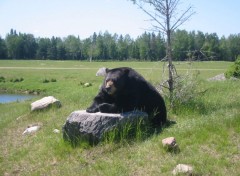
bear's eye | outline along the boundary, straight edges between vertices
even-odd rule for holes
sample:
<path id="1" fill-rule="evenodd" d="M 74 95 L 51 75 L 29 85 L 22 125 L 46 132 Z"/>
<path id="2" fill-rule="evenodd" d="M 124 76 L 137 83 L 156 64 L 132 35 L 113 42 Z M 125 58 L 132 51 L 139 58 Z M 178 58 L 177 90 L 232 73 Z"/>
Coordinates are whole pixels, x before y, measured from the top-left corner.
<path id="1" fill-rule="evenodd" d="M 105 84 L 107 85 L 105 86 L 110 86 L 114 84 L 115 83 L 111 80 L 107 80 Z"/>
<path id="2" fill-rule="evenodd" d="M 109 82 L 116 83 L 116 79 L 112 78 L 114 79 L 108 79 L 107 78 L 106 83 Z"/>
<path id="3" fill-rule="evenodd" d="M 106 84 L 111 81 L 110 79 L 106 79 L 105 84 Z"/>

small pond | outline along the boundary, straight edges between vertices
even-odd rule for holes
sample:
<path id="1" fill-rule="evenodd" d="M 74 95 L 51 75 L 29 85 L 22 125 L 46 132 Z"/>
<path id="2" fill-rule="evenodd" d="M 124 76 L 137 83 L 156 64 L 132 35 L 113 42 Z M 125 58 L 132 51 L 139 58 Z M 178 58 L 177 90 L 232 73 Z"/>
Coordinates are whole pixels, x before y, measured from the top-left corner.
<path id="1" fill-rule="evenodd" d="M 0 104 L 2 103 L 6 103 L 17 102 L 31 99 L 35 97 L 36 97 L 36 95 L 32 95 L 20 94 L 0 94 Z"/>

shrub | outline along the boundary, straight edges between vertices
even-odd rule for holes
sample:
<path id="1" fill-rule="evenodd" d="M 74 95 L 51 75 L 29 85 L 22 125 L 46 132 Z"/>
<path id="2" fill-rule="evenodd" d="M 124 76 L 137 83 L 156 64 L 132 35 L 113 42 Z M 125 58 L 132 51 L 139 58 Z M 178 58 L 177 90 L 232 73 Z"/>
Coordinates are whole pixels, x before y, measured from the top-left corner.
<path id="1" fill-rule="evenodd" d="M 199 73 L 200 72 L 192 73 L 187 72 L 186 75 L 176 77 L 176 78 L 174 81 L 174 82 L 173 101 L 178 104 L 180 104 L 188 102 L 193 99 L 196 98 L 199 93 L 197 87 L 199 87 L 198 77 Z"/>
<path id="2" fill-rule="evenodd" d="M 49 83 L 50 81 L 47 79 L 45 79 L 41 82 L 45 83 Z"/>
<path id="3" fill-rule="evenodd" d="M 57 82 L 58 81 L 54 78 L 49 79 L 51 80 L 45 78 L 42 82 L 45 83 L 53 82 Z"/>
<path id="4" fill-rule="evenodd" d="M 5 82 L 5 77 L 1 76 L 0 77 L 0 82 Z"/>
<path id="5" fill-rule="evenodd" d="M 21 82 L 25 79 L 21 78 L 14 78 L 10 79 L 10 82 L 16 83 L 17 82 Z"/>
<path id="6" fill-rule="evenodd" d="M 173 92 L 172 97 L 173 102 L 172 103 L 171 108 L 175 111 L 184 104 L 186 105 L 187 104 L 191 103 L 195 100 L 201 95 L 203 95 L 206 91 L 207 90 L 202 90 L 200 84 L 201 83 L 199 79 L 198 80 L 199 72 L 199 71 L 194 72 L 188 71 L 187 72 L 185 75 L 176 75 L 174 78 L 174 88 Z M 165 81 L 157 87 L 157 88 L 162 95 L 169 100 L 170 98 L 169 90 L 167 81 Z"/>
<path id="7" fill-rule="evenodd" d="M 57 81 L 54 77 L 53 79 L 52 77 L 51 82 L 57 82 Z"/>
<path id="8" fill-rule="evenodd" d="M 233 65 L 231 65 L 225 73 L 225 77 L 228 78 L 234 77 L 236 78 L 240 78 L 240 57 L 238 57 L 238 58 Z"/>

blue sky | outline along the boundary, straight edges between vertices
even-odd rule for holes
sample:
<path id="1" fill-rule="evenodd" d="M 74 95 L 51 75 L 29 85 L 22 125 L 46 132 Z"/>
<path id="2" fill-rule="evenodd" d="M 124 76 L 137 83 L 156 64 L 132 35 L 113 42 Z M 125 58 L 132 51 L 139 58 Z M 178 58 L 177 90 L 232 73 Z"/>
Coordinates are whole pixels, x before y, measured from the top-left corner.
<path id="1" fill-rule="evenodd" d="M 0 0 L 0 36 L 4 38 L 11 28 L 16 29 L 18 32 L 34 34 L 35 37 L 50 37 L 54 36 L 61 37 L 67 37 L 67 35 L 73 35 L 78 36 L 82 39 L 86 38 L 93 34 L 93 32 L 103 32 L 107 31 L 112 34 L 128 34 L 132 37 L 135 38 L 143 33 L 147 29 L 151 28 L 150 22 L 148 21 L 149 17 L 135 5 L 131 2 L 127 0 Z M 201 31 L 205 33 L 211 33 L 216 32 L 219 37 L 225 35 L 226 37 L 230 34 L 236 34 L 240 33 L 240 0 L 181 0 L 182 3 L 180 7 L 181 9 L 185 9 L 188 5 L 192 5 L 196 14 L 188 21 L 178 29 Z"/>

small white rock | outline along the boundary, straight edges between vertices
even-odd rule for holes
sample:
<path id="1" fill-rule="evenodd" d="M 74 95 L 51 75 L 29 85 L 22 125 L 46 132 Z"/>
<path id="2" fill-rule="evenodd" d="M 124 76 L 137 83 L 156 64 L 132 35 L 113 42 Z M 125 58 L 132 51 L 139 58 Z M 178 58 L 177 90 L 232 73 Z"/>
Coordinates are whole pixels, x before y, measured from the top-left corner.
<path id="1" fill-rule="evenodd" d="M 193 170 L 193 167 L 185 164 L 178 164 L 172 172 L 174 176 L 175 175 L 182 173 L 191 174 L 192 174 Z"/>
<path id="2" fill-rule="evenodd" d="M 58 134 L 59 132 L 60 134 L 60 130 L 56 129 L 54 129 L 53 132 L 54 133 Z"/>
<path id="3" fill-rule="evenodd" d="M 107 68 L 103 67 L 101 68 L 97 71 L 96 76 L 105 76 L 106 74 L 106 69 Z"/>
<path id="4" fill-rule="evenodd" d="M 180 149 L 177 143 L 175 138 L 173 137 L 169 137 L 162 140 L 163 147 L 168 151 L 171 152 L 180 152 Z"/>
<path id="5" fill-rule="evenodd" d="M 87 87 L 91 86 L 91 84 L 89 83 L 85 83 L 84 86 Z"/>
<path id="6" fill-rule="evenodd" d="M 33 133 L 39 130 L 40 128 L 40 126 L 31 126 L 33 127 L 28 127 L 22 134 L 24 135 Z"/>
<path id="7" fill-rule="evenodd" d="M 164 147 L 166 146 L 170 147 L 174 147 L 176 144 L 176 139 L 173 137 L 169 137 L 164 139 L 163 138 L 162 143 Z"/>

